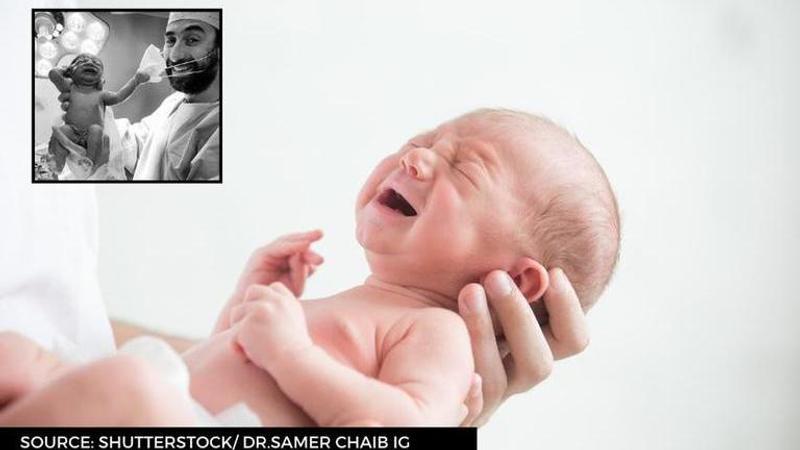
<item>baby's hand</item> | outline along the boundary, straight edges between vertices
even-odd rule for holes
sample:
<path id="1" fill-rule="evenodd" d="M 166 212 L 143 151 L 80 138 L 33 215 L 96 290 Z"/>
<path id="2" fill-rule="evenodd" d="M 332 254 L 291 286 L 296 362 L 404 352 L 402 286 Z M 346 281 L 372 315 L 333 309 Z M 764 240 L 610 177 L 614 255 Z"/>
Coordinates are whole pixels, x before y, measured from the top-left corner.
<path id="1" fill-rule="evenodd" d="M 319 229 L 307 232 L 291 234 L 279 238 L 269 244 L 258 249 L 251 255 L 239 280 L 233 294 L 219 316 L 215 328 L 215 333 L 227 330 L 230 326 L 231 309 L 245 301 L 245 293 L 251 285 L 268 285 L 275 282 L 279 282 L 288 287 L 296 297 L 300 297 L 303 292 L 306 280 L 323 261 L 322 257 L 310 249 L 310 245 L 322 237 L 322 233 Z"/>
<path id="2" fill-rule="evenodd" d="M 298 297 L 302 295 L 307 277 L 313 274 L 317 267 L 323 263 L 323 258 L 310 249 L 310 245 L 322 237 L 322 231 L 317 230 L 307 232 L 285 235 L 256 250 L 249 259 L 237 285 L 235 296 L 243 296 L 246 289 L 253 284 L 260 284 L 264 285 L 279 282 L 290 289 L 294 295 Z"/>
<path id="3" fill-rule="evenodd" d="M 150 75 L 148 73 L 141 71 L 137 71 L 135 75 L 135 80 L 137 84 L 141 84 L 146 82 L 150 79 Z"/>
<path id="4" fill-rule="evenodd" d="M 235 343 L 240 346 L 247 358 L 259 367 L 268 371 L 270 364 L 274 364 L 285 357 L 307 349 L 313 345 L 308 330 L 304 312 L 297 298 L 282 283 L 276 282 L 268 286 L 260 285 L 252 285 L 247 290 L 244 302 L 231 310 L 231 322 L 236 331 L 234 335 Z"/>

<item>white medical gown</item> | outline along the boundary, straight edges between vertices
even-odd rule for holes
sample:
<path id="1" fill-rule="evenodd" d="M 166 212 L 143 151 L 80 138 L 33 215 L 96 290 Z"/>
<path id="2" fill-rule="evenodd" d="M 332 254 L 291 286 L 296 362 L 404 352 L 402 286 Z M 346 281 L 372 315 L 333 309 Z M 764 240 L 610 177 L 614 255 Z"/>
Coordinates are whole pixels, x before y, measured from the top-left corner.
<path id="1" fill-rule="evenodd" d="M 135 155 L 132 159 L 136 161 L 134 180 L 218 180 L 220 176 L 220 102 L 200 103 L 185 103 L 185 94 L 177 92 L 166 98 L 155 112 L 134 125 L 125 119 L 116 120 L 124 152 Z"/>
<path id="2" fill-rule="evenodd" d="M 30 174 L 18 169 L 27 164 L 30 153 L 19 152 L 13 157 L 9 151 L 8 159 L 21 159 L 18 164 L 0 164 L 0 288 L 0 331 L 16 331 L 32 339 L 42 346 L 70 360 L 87 360 L 110 354 L 114 349 L 114 341 L 106 310 L 101 297 L 97 271 L 97 208 L 94 185 L 31 185 Z"/>

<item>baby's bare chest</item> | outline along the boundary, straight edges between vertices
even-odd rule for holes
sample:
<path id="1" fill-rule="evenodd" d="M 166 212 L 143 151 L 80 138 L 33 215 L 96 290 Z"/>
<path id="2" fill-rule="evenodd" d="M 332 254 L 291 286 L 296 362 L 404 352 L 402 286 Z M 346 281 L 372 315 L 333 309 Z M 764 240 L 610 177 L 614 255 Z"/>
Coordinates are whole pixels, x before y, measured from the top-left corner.
<path id="1" fill-rule="evenodd" d="M 98 90 L 89 92 L 77 90 L 72 90 L 70 94 L 69 105 L 65 119 L 67 123 L 84 128 L 94 124 L 102 124 L 104 105 L 102 98 L 103 91 Z"/>

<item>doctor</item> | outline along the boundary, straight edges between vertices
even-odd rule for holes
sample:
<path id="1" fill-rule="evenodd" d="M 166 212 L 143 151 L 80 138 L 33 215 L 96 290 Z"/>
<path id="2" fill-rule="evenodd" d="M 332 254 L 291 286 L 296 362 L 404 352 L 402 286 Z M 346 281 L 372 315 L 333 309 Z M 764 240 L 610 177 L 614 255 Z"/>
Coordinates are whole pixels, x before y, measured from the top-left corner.
<path id="1" fill-rule="evenodd" d="M 131 156 L 125 168 L 132 173 L 134 180 L 207 181 L 220 179 L 220 115 L 221 31 L 220 14 L 216 12 L 174 12 L 169 15 L 162 54 L 166 62 L 166 75 L 176 92 L 165 99 L 154 113 L 133 125 L 125 118 L 117 121 L 123 151 Z M 108 148 L 97 149 L 87 148 L 88 155 L 98 155 L 95 161 L 95 167 L 101 166 L 108 161 Z M 63 110 L 69 106 L 69 93 L 60 95 Z M 57 136 L 54 136 L 51 146 L 57 146 Z"/>

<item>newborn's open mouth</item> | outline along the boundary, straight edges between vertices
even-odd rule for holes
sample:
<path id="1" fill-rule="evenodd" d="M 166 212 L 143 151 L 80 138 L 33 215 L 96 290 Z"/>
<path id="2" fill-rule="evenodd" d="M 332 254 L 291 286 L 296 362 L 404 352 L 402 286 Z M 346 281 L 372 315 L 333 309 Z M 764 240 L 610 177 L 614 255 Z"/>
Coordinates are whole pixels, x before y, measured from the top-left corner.
<path id="1" fill-rule="evenodd" d="M 417 212 L 403 196 L 393 189 L 390 188 L 383 191 L 378 198 L 379 203 L 391 209 L 395 210 L 408 217 L 417 215 Z"/>

